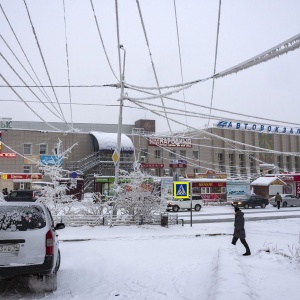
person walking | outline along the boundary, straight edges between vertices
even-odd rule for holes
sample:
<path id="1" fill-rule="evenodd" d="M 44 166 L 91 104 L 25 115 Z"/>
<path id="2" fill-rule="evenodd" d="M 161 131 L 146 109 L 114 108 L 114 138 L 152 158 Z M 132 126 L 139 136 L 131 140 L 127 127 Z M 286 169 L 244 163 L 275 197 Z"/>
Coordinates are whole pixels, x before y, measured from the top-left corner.
<path id="1" fill-rule="evenodd" d="M 278 191 L 275 197 L 275 201 L 277 202 L 277 208 L 280 209 L 280 203 L 282 202 L 282 198 L 280 194 L 279 193 Z"/>
<path id="2" fill-rule="evenodd" d="M 251 252 L 249 247 L 246 241 L 246 235 L 244 225 L 245 222 L 244 217 L 244 213 L 238 208 L 240 207 L 235 206 L 234 208 L 235 212 L 234 231 L 232 240 L 232 244 L 235 245 L 238 240 L 239 239 L 244 246 L 246 250 L 246 251 L 243 255 L 243 256 L 247 256 L 251 255 Z"/>

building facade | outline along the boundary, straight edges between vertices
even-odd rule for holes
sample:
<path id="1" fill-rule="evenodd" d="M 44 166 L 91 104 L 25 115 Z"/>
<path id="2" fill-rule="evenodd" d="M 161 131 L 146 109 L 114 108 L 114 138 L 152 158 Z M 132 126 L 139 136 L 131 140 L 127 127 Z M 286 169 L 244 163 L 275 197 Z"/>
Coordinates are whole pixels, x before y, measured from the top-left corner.
<path id="1" fill-rule="evenodd" d="M 276 132 L 257 130 L 251 130 L 235 126 L 213 126 L 204 130 L 185 132 L 184 136 L 180 134 L 174 134 L 170 137 L 156 134 L 154 120 L 138 120 L 132 125 L 123 125 L 120 164 L 121 169 L 132 170 L 134 162 L 138 162 L 144 172 L 158 176 L 172 176 L 176 173 L 185 177 L 192 174 L 205 173 L 209 170 L 213 170 L 218 173 L 226 173 L 228 179 L 253 179 L 268 173 L 300 172 L 300 135 L 295 132 Z M 73 147 L 67 158 L 61 162 L 62 168 L 69 171 L 80 171 L 85 178 L 96 175 L 113 176 L 115 167 L 112 158 L 113 151 L 116 147 L 117 137 L 117 125 L 85 124 L 72 124 L 79 129 L 75 132 L 63 131 L 52 131 L 46 130 L 46 125 L 40 122 L 15 122 L 11 121 L 9 126 L 2 127 L 1 136 L 0 173 L 4 174 L 19 173 L 40 173 L 38 163 L 51 164 L 59 155 L 69 148 Z M 52 123 L 55 127 L 65 130 L 63 123 Z"/>

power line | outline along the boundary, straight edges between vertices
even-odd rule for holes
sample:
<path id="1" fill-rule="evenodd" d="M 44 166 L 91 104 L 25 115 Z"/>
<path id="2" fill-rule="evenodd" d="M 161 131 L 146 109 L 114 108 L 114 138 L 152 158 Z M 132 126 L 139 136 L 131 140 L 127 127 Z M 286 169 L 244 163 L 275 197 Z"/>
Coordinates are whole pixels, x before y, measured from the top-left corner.
<path id="1" fill-rule="evenodd" d="M 40 80 L 33 68 L 31 63 L 30 63 L 29 59 L 26 54 L 15 32 L 4 10 L 0 2 L 0 7 L 11 30 L 12 31 L 15 38 L 20 48 L 28 63 L 36 78 L 40 85 L 41 85 L 42 85 Z M 45 90 L 44 89 L 45 96 L 51 103 L 51 100 L 49 96 Z M 35 84 L 36 82 L 32 79 Z M 31 78 L 30 74 L 29 77 Z M 41 87 L 43 86 L 39 86 Z"/>
<path id="2" fill-rule="evenodd" d="M 215 52 L 214 67 L 213 74 L 217 73 L 216 72 L 216 68 L 217 58 L 218 50 L 219 32 L 220 25 L 221 7 L 221 0 L 219 0 L 219 10 L 218 15 L 217 32 L 216 41 Z M 214 92 L 215 82 L 215 78 L 213 78 L 212 85 L 211 97 L 210 108 L 211 106 L 212 108 Z M 209 116 L 207 126 L 209 126 L 210 121 L 210 117 Z M 211 108 L 210 109 L 210 114 L 211 112 Z"/>
<path id="3" fill-rule="evenodd" d="M 63 0 L 64 19 L 65 31 L 66 49 L 66 55 L 67 67 L 68 79 L 68 83 L 70 86 L 70 80 L 69 63 L 68 47 L 67 32 L 66 18 L 65 5 L 65 0 Z M 71 89 L 69 86 L 69 95 L 70 106 L 71 122 L 73 128 L 73 119 L 72 104 Z"/>
<path id="4" fill-rule="evenodd" d="M 106 57 L 107 61 L 112 72 L 117 81 L 118 81 L 118 79 L 113 69 L 108 56 L 104 43 L 99 26 L 97 18 L 95 12 L 93 2 L 94 1 L 90 0 L 91 5 L 93 12 L 96 25 L 98 32 L 99 37 L 101 41 L 102 46 Z"/>
<path id="5" fill-rule="evenodd" d="M 176 5 L 176 0 L 174 0 L 174 8 L 176 24 L 177 39 L 178 49 L 179 58 L 180 64 L 181 78 L 181 82 L 183 85 L 183 71 L 182 62 L 181 51 L 179 35 L 178 24 L 177 12 Z M 186 110 L 185 98 L 185 94 L 184 90 L 182 91 L 183 95 L 184 102 L 185 112 Z M 186 115 L 186 122 L 188 125 L 188 120 Z"/>
<path id="6" fill-rule="evenodd" d="M 161 91 L 159 85 L 156 69 L 153 61 L 152 56 L 148 39 L 142 14 L 140 6 L 139 0 L 136 0 L 137 5 L 141 22 L 142 27 L 144 34 L 144 35 L 148 49 L 149 54 L 151 62 L 153 73 L 154 71 L 154 74 L 157 86 L 157 91 L 158 89 L 159 94 L 161 94 Z M 167 121 L 170 132 L 171 130 L 172 132 L 171 128 L 166 111 L 165 113 L 165 117 Z M 163 106 L 164 106 L 164 101 L 162 96 L 160 96 L 161 101 Z"/>
<path id="7" fill-rule="evenodd" d="M 71 128 L 71 127 L 67 122 L 64 116 L 63 112 L 61 108 L 55 91 L 53 87 L 52 81 L 47 67 L 43 54 L 39 43 L 37 35 L 35 31 L 35 29 L 33 25 L 29 11 L 26 2 L 26 0 L 23 0 L 28 16 L 31 26 L 40 54 L 46 71 L 49 81 L 52 87 L 52 90 L 56 99 L 57 102 L 60 109 L 61 114 L 67 125 Z"/>
<path id="8" fill-rule="evenodd" d="M 26 83 L 16 71 L 7 60 L 1 52 L 0 51 L 0 55 L 7 64 L 17 76 L 26 86 Z M 60 119 L 63 120 L 63 119 L 52 111 L 51 110 L 51 109 L 46 106 L 42 101 L 31 89 L 32 88 L 28 88 L 31 92 L 40 102 L 41 103 L 53 114 Z M 10 87 L 11 89 L 11 86 Z"/>

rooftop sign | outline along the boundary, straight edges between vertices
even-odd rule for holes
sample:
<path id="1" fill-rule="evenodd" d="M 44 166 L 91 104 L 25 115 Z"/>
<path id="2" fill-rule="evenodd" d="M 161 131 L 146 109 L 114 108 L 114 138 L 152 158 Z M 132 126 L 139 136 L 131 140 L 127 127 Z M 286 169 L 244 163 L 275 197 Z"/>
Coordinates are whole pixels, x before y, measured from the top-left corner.
<path id="1" fill-rule="evenodd" d="M 243 122 L 239 122 L 235 123 L 230 121 L 219 121 L 215 126 L 219 128 L 221 128 L 239 130 L 253 131 L 263 133 L 274 133 L 283 134 L 300 135 L 300 128 L 295 128 L 285 127 L 274 125 L 260 124 Z"/>

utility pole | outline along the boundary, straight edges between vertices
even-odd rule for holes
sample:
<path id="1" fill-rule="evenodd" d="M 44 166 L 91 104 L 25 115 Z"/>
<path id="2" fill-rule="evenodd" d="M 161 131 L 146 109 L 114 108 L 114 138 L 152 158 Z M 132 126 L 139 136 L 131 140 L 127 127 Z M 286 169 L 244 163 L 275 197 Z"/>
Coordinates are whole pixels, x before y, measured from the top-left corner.
<path id="1" fill-rule="evenodd" d="M 121 46 L 120 44 L 120 49 L 124 51 L 123 62 L 123 68 L 122 75 L 120 79 L 120 85 L 121 89 L 120 96 L 120 102 L 119 117 L 118 128 L 117 145 L 117 149 L 118 159 L 115 166 L 115 183 L 116 187 L 118 185 L 119 175 L 120 158 L 121 146 L 122 123 L 123 104 L 124 90 L 124 81 L 125 67 L 126 51 L 122 44 Z"/>

